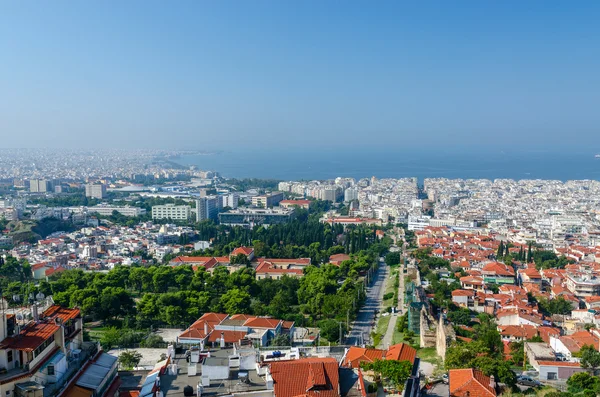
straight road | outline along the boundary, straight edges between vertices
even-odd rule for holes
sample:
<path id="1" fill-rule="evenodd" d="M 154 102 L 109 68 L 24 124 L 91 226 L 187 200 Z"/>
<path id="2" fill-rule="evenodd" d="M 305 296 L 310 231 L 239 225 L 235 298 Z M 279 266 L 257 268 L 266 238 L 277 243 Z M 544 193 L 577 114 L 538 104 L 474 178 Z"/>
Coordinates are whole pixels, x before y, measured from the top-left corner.
<path id="1" fill-rule="evenodd" d="M 384 282 L 389 275 L 389 268 L 384 262 L 380 262 L 379 267 L 373 276 L 374 280 L 367 289 L 367 296 L 364 304 L 360 309 L 355 320 L 352 324 L 352 328 L 346 341 L 345 344 L 350 345 L 354 345 L 369 344 L 370 336 L 373 326 L 371 325 L 375 319 L 375 311 L 381 309 Z"/>

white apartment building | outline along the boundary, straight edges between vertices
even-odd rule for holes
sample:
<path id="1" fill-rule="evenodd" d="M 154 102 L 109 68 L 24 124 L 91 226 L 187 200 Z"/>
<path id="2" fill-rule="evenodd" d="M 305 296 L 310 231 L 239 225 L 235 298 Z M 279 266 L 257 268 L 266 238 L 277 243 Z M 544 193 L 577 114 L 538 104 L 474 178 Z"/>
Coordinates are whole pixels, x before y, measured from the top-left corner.
<path id="1" fill-rule="evenodd" d="M 49 181 L 42 179 L 31 179 L 30 182 L 30 192 L 37 193 L 41 193 L 46 192 L 50 190 L 50 185 Z"/>
<path id="2" fill-rule="evenodd" d="M 85 187 L 85 191 L 86 197 L 101 199 L 105 198 L 106 194 L 106 185 L 102 184 L 86 184 Z"/>
<path id="3" fill-rule="evenodd" d="M 347 189 L 346 189 L 344 193 L 344 202 L 348 202 L 356 200 L 358 200 L 358 194 L 359 192 L 357 188 L 352 187 Z"/>
<path id="4" fill-rule="evenodd" d="M 191 206 L 186 205 L 165 204 L 165 205 L 152 206 L 152 219 L 163 219 L 182 220 L 186 220 L 190 219 L 191 215 Z"/>
<path id="5" fill-rule="evenodd" d="M 238 208 L 239 202 L 239 194 L 237 193 L 231 193 L 226 195 L 220 196 L 222 207 L 228 207 L 234 209 Z"/>
<path id="6" fill-rule="evenodd" d="M 566 285 L 567 289 L 573 293 L 576 297 L 580 298 L 590 296 L 596 296 L 600 295 L 600 278 L 591 275 L 587 275 L 579 277 L 572 275 L 568 274 L 566 278 Z"/>
<path id="7" fill-rule="evenodd" d="M 96 206 L 87 207 L 87 213 L 97 213 L 102 216 L 111 216 L 114 210 L 121 214 L 125 216 L 134 217 L 138 217 L 146 214 L 146 210 L 143 208 L 127 206 L 96 205 Z M 74 212 L 80 212 L 81 210 L 75 206 L 74 208 L 68 208 Z"/>

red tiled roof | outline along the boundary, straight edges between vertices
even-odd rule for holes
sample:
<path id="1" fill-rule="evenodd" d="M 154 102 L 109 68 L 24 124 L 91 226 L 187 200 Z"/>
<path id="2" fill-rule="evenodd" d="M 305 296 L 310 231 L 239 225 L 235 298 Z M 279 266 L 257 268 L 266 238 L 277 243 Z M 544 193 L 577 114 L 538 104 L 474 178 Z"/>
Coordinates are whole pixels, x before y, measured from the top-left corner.
<path id="1" fill-rule="evenodd" d="M 261 328 L 274 329 L 283 321 L 278 319 L 261 317 L 255 317 L 257 318 L 252 318 L 248 320 L 244 324 L 244 326 L 252 328 Z"/>
<path id="2" fill-rule="evenodd" d="M 496 392 L 490 385 L 490 377 L 485 376 L 482 372 L 476 369 L 468 368 L 470 369 L 453 369 L 449 370 L 449 392 L 451 397 L 496 397 Z"/>
<path id="3" fill-rule="evenodd" d="M 522 325 L 518 326 L 514 325 L 507 325 L 505 326 L 498 326 L 500 333 L 502 336 L 519 338 L 530 339 L 537 335 L 537 328 L 533 326 L 529 325 Z"/>
<path id="4" fill-rule="evenodd" d="M 200 257 L 182 256 L 178 256 L 170 261 L 170 263 L 175 263 L 196 264 L 202 264 L 209 261 L 210 260 L 214 258 L 212 257 Z"/>
<path id="5" fill-rule="evenodd" d="M 0 344 L 1 349 L 9 348 L 11 349 L 25 351 L 33 351 L 47 340 L 54 335 L 54 333 L 61 327 L 52 322 L 46 322 L 42 323 L 32 323 L 22 330 L 18 336 L 5 338 Z"/>
<path id="6" fill-rule="evenodd" d="M 226 314 L 216 313 L 212 313 L 208 312 L 210 313 L 206 313 L 193 323 L 190 327 L 180 334 L 179 338 L 190 339 L 204 339 L 213 331 L 214 327 L 220 323 L 229 316 Z M 205 332 L 205 323 L 208 333 Z"/>
<path id="7" fill-rule="evenodd" d="M 241 246 L 243 247 L 239 247 L 233 250 L 231 254 L 233 256 L 240 254 L 242 254 L 247 256 L 253 253 L 254 251 L 254 249 L 249 247 L 245 247 Z"/>
<path id="8" fill-rule="evenodd" d="M 280 202 L 280 206 L 281 204 L 298 205 L 310 205 L 311 201 L 309 200 L 283 200 L 281 201 Z"/>
<path id="9" fill-rule="evenodd" d="M 38 263 L 31 266 L 31 270 L 34 271 L 44 267 L 50 266 L 46 263 L 41 262 L 43 263 Z"/>
<path id="10" fill-rule="evenodd" d="M 393 345 L 388 348 L 385 358 L 388 360 L 408 361 L 413 365 L 415 360 L 416 354 L 416 350 L 410 346 L 401 342 L 400 344 Z"/>
<path id="11" fill-rule="evenodd" d="M 293 321 L 286 321 L 284 320 L 282 324 L 282 329 L 284 329 L 288 330 L 292 328 L 294 326 L 295 322 Z"/>
<path id="12" fill-rule="evenodd" d="M 274 362 L 270 364 L 270 371 L 274 381 L 274 391 L 276 397 L 297 397 L 301 396 L 316 397 L 339 397 L 339 381 L 338 364 L 335 358 L 307 358 L 291 361 L 286 361 Z"/>
<path id="13" fill-rule="evenodd" d="M 58 305 L 51 306 L 42 313 L 42 318 L 52 318 L 50 319 L 60 318 L 64 322 L 75 318 L 80 315 L 80 310 L 76 308 L 71 309 L 62 307 Z"/>
<path id="14" fill-rule="evenodd" d="M 459 289 L 457 290 L 453 290 L 451 294 L 453 295 L 451 296 L 474 296 L 475 292 L 474 290 L 465 290 Z"/>
<path id="15" fill-rule="evenodd" d="M 332 262 L 342 262 L 348 260 L 352 259 L 351 258 L 349 255 L 345 254 L 334 254 L 329 257 L 329 261 Z"/>
<path id="16" fill-rule="evenodd" d="M 377 359 L 384 359 L 386 352 L 385 350 L 375 349 L 359 348 L 361 347 L 352 346 L 348 351 L 344 360 L 343 365 L 354 368 L 359 368 L 362 362 L 373 362 Z"/>
<path id="17" fill-rule="evenodd" d="M 236 343 L 245 337 L 247 333 L 242 331 L 232 331 L 226 330 L 224 331 L 215 331 L 210 334 L 208 340 L 210 342 L 219 342 L 221 339 L 221 335 L 225 339 L 225 343 Z"/>
<path id="18" fill-rule="evenodd" d="M 303 269 L 285 268 L 278 268 L 271 262 L 264 261 L 260 263 L 260 265 L 256 268 L 255 273 L 257 274 L 280 273 L 286 274 L 303 275 Z"/>
<path id="19" fill-rule="evenodd" d="M 553 361 L 538 361 L 539 366 L 540 365 L 547 366 L 551 366 L 572 367 L 581 367 L 581 364 L 578 362 L 573 362 Z"/>
<path id="20" fill-rule="evenodd" d="M 65 271 L 66 269 L 60 266 L 55 268 L 50 268 L 45 271 L 45 275 L 48 276 L 50 276 L 55 273 Z"/>
<path id="21" fill-rule="evenodd" d="M 287 258 L 262 258 L 258 260 L 261 262 L 270 262 L 275 264 L 280 263 L 288 264 L 303 265 L 310 265 L 311 263 L 311 259 L 309 258 L 285 259 Z"/>
<path id="22" fill-rule="evenodd" d="M 483 266 L 482 271 L 485 272 L 494 274 L 500 276 L 515 276 L 514 268 L 507 266 L 503 263 L 497 262 L 493 262 L 487 264 Z"/>

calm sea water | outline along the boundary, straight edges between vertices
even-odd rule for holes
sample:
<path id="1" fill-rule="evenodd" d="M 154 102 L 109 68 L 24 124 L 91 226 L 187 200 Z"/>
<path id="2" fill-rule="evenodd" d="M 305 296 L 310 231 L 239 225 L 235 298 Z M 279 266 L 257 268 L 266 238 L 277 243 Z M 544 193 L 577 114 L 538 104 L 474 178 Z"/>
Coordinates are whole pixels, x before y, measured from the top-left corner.
<path id="1" fill-rule="evenodd" d="M 316 179 L 332 179 L 339 176 L 359 178 L 375 176 L 381 178 L 417 177 L 421 181 L 427 177 L 471 178 L 552 179 L 560 180 L 585 179 L 600 180 L 600 159 L 594 158 L 595 151 L 577 152 L 568 151 L 560 152 L 538 151 L 527 152 L 445 151 L 437 150 L 399 151 L 371 150 L 355 150 L 267 151 L 225 151 L 218 154 L 187 156 L 174 160 L 183 165 L 194 165 L 201 169 L 219 171 L 224 177 L 249 178 L 271 178 L 285 180 Z"/>

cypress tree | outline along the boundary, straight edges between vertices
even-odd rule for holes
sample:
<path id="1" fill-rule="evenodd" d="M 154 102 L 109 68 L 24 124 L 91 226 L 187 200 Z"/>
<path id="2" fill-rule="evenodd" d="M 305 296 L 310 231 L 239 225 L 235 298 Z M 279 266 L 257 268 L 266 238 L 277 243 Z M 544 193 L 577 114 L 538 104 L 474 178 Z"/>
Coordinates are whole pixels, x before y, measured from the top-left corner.
<path id="1" fill-rule="evenodd" d="M 504 249 L 504 245 L 502 241 L 501 241 L 497 251 L 497 255 L 496 255 L 498 259 L 502 257 L 503 255 Z"/>

